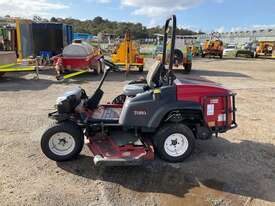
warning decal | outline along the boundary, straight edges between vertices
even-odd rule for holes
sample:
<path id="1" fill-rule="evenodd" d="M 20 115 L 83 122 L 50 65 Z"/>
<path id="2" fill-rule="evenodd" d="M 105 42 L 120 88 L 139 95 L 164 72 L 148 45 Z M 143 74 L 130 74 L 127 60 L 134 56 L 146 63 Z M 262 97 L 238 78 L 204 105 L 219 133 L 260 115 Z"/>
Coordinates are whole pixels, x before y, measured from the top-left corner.
<path id="1" fill-rule="evenodd" d="M 215 115 L 214 114 L 214 104 L 208 104 L 207 107 L 207 116 Z"/>

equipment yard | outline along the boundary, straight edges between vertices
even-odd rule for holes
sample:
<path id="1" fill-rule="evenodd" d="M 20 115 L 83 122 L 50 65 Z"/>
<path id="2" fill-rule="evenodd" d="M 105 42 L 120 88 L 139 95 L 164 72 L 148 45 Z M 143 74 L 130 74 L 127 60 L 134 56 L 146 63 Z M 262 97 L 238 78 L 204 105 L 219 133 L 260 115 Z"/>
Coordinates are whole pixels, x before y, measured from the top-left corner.
<path id="1" fill-rule="evenodd" d="M 95 167 L 86 146 L 78 158 L 72 161 L 57 163 L 48 159 L 41 151 L 40 144 L 41 135 L 50 121 L 46 115 L 53 110 L 56 98 L 65 91 L 80 85 L 91 95 L 100 80 L 100 76 L 87 74 L 61 82 L 56 81 L 54 71 L 50 70 L 41 72 L 38 80 L 33 79 L 34 73 L 10 73 L 1 77 L 0 82 L 0 197 L 0 205 L 85 205 L 89 206 L 104 205 L 193 205 L 228 206 L 241 205 L 245 206 L 274 205 L 275 197 L 275 61 L 267 59 L 206 59 L 194 58 L 192 72 L 188 75 L 183 74 L 183 69 L 174 71 L 178 78 L 200 78 L 220 83 L 237 93 L 236 102 L 238 128 L 207 141 L 196 141 L 196 148 L 191 157 L 181 163 L 171 164 L 162 160 L 152 161 L 141 166 L 127 167 Z M 103 87 L 105 93 L 102 102 L 111 101 L 122 89 L 126 83 L 139 78 L 141 74 L 145 76 L 148 68 L 152 63 L 153 59 L 145 59 L 144 73 L 130 71 L 127 75 L 119 73 L 111 73 Z"/>

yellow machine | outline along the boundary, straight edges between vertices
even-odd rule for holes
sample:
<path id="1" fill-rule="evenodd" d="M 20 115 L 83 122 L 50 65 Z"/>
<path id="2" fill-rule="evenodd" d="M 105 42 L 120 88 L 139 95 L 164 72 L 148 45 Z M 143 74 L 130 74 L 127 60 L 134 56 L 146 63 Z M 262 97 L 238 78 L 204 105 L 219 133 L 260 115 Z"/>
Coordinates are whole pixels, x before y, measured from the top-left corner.
<path id="1" fill-rule="evenodd" d="M 223 42 L 221 40 L 217 39 L 212 39 L 214 40 L 207 40 L 205 41 L 203 46 L 202 57 L 204 57 L 208 55 L 211 56 L 219 56 L 221 59 L 223 56 Z"/>
<path id="2" fill-rule="evenodd" d="M 26 66 L 22 65 L 22 62 L 17 61 L 15 52 L 13 51 L 0 51 L 0 76 L 2 76 L 6 73 L 11 72 L 19 72 L 34 71 L 36 74 L 36 78 L 38 78 L 38 67 L 34 66 Z"/>
<path id="3" fill-rule="evenodd" d="M 20 25 L 21 21 L 18 19 L 16 19 L 16 28 L 5 29 L 4 32 L 8 34 L 6 36 L 5 38 L 8 43 L 7 46 L 4 47 L 4 51 L 0 51 L 0 76 L 2 76 L 6 73 L 15 72 L 23 72 L 34 71 L 36 74 L 36 78 L 38 78 L 38 67 L 36 67 L 36 63 L 35 60 L 32 60 L 32 63 L 29 59 L 27 62 L 22 60 L 21 34 L 20 36 L 21 29 L 20 31 Z M 19 58 L 17 60 L 17 53 Z"/>
<path id="4" fill-rule="evenodd" d="M 274 55 L 275 43 L 274 41 L 260 41 L 259 40 L 258 45 L 256 49 L 256 56 L 272 56 Z"/>
<path id="5" fill-rule="evenodd" d="M 194 45 L 192 45 L 191 50 L 193 56 L 197 56 L 201 55 L 202 50 L 200 46 Z"/>
<path id="6" fill-rule="evenodd" d="M 117 65 L 120 66 L 124 66 L 127 72 L 129 71 L 132 66 L 134 66 L 138 67 L 138 68 L 141 73 L 143 71 L 144 63 L 144 59 L 139 53 L 138 48 L 136 44 L 131 38 L 130 31 L 126 32 L 124 40 L 119 43 L 119 44 L 112 54 L 112 62 Z"/>
<path id="7" fill-rule="evenodd" d="M 208 55 L 211 56 L 219 56 L 222 60 L 223 54 L 223 42 L 221 40 L 217 39 L 212 39 L 214 40 L 206 40 L 203 45 L 202 52 L 202 57 L 204 57 Z"/>
<path id="8" fill-rule="evenodd" d="M 272 58 L 275 58 L 275 45 L 273 48 L 272 54 Z"/>

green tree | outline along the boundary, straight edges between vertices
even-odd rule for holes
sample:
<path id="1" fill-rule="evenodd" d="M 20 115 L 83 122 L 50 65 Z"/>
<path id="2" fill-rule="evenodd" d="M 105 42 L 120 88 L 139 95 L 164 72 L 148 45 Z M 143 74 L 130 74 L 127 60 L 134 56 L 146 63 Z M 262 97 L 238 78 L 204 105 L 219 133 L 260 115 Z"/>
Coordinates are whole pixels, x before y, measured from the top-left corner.
<path id="1" fill-rule="evenodd" d="M 163 33 L 163 27 L 157 26 L 158 27 L 148 28 L 146 27 L 140 23 L 121 22 L 111 21 L 107 19 L 103 19 L 102 17 L 98 16 L 93 19 L 94 20 L 89 20 L 81 21 L 77 19 L 70 18 L 62 19 L 59 18 L 58 21 L 67 24 L 72 25 L 74 29 L 74 32 L 86 33 L 90 33 L 91 34 L 96 35 L 101 32 L 102 33 L 108 33 L 113 34 L 117 36 L 123 37 L 125 32 L 128 30 L 131 32 L 133 38 L 138 39 L 152 38 L 157 33 Z M 177 34 L 182 35 L 198 34 L 195 32 L 190 30 L 184 29 L 177 29 Z M 54 16 L 51 20 L 55 20 Z"/>

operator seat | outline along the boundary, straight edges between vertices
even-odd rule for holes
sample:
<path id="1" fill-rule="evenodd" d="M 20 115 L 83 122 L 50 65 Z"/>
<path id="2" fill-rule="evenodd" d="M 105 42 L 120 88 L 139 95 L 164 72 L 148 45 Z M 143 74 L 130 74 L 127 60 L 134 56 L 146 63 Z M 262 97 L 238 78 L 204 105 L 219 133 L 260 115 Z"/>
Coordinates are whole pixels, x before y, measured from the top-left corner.
<path id="1" fill-rule="evenodd" d="M 146 80 L 140 81 L 135 81 L 131 82 L 124 87 L 123 90 L 123 94 L 129 97 L 131 97 L 135 96 L 139 93 L 141 93 L 157 86 L 160 86 L 160 75 L 165 71 L 165 67 L 160 62 L 156 61 L 151 67 L 149 70 L 147 75 Z"/>

